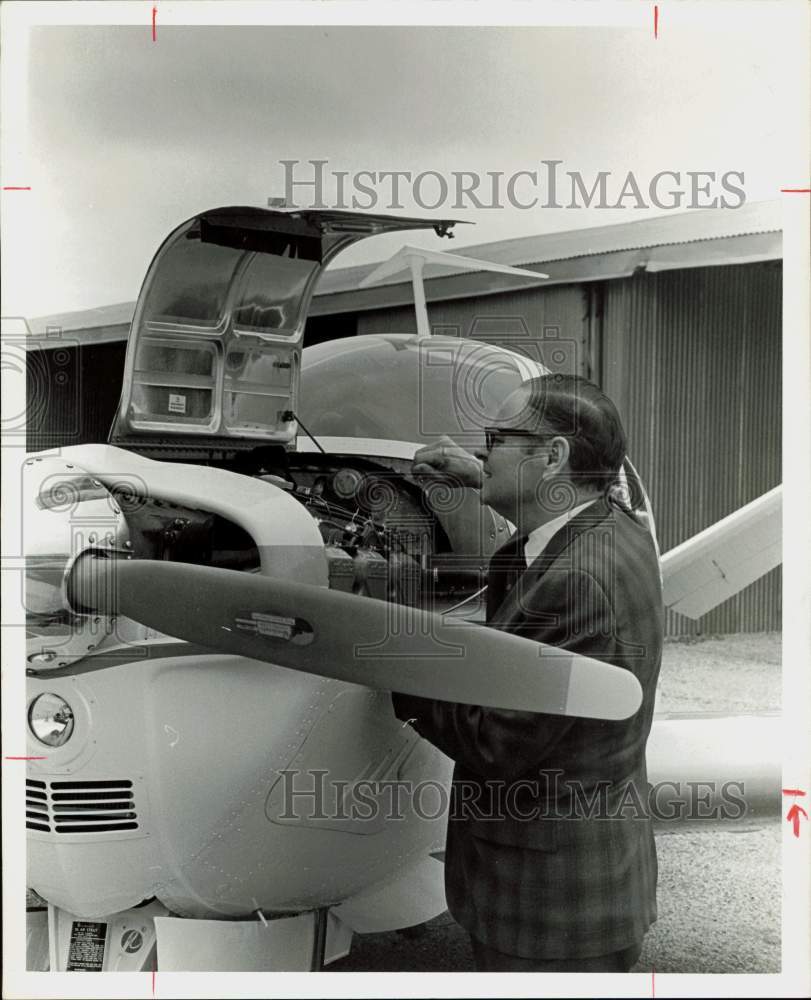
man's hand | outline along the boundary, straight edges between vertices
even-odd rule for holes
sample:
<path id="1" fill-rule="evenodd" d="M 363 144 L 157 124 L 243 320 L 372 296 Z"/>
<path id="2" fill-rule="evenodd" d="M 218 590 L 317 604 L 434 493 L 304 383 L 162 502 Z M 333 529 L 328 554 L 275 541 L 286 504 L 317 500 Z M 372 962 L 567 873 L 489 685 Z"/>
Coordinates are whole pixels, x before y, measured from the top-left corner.
<path id="1" fill-rule="evenodd" d="M 412 471 L 414 475 L 430 477 L 434 479 L 447 482 L 453 485 L 480 488 L 482 483 L 482 462 L 471 453 L 459 446 L 449 437 L 444 435 L 435 443 L 421 448 L 416 452 L 413 460 Z"/>

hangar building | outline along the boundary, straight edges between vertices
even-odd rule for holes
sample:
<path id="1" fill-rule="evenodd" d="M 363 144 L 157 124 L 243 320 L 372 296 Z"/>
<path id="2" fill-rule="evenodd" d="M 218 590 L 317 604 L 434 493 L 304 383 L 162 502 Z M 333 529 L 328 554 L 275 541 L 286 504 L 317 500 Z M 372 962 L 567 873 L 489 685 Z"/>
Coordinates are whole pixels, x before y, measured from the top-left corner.
<path id="1" fill-rule="evenodd" d="M 778 203 L 757 203 L 734 210 L 701 210 L 616 225 L 520 238 L 460 248 L 466 256 L 542 271 L 551 277 L 540 286 L 512 276 L 426 269 L 426 295 L 433 332 L 494 342 L 537 358 L 552 369 L 581 373 L 597 381 L 618 404 L 629 437 L 630 454 L 650 493 L 663 552 L 777 485 L 781 479 L 781 335 L 782 237 Z M 132 302 L 33 320 L 26 350 L 28 389 L 28 446 L 31 450 L 105 440 L 118 401 Z M 364 290 L 358 285 L 375 265 L 327 270 L 314 298 L 304 344 L 368 333 L 416 331 L 410 282 L 405 274 Z M 718 634 L 781 628 L 781 584 L 779 567 L 695 623 L 670 612 L 666 631 L 671 635 Z"/>

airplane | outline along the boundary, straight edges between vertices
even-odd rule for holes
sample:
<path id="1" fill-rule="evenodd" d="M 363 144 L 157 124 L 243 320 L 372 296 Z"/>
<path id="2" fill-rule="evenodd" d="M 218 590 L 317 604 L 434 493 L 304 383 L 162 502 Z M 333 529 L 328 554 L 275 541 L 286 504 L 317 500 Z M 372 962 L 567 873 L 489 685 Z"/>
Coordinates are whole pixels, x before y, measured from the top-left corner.
<path id="1" fill-rule="evenodd" d="M 487 272 L 489 263 L 408 247 L 379 274 L 412 271 L 418 334 L 369 335 L 301 348 L 308 307 L 321 270 L 344 248 L 367 236 L 419 228 L 450 237 L 454 222 L 338 212 L 227 207 L 204 211 L 176 228 L 160 246 L 147 272 L 131 324 L 121 400 L 108 442 L 28 455 L 24 463 L 28 754 L 26 793 L 28 884 L 48 908 L 30 914 L 28 969 L 63 971 L 319 970 L 349 952 L 353 934 L 414 926 L 446 910 L 441 872 L 451 761 L 393 716 L 387 692 L 399 690 L 479 704 L 606 718 L 627 718 L 639 705 L 638 683 L 618 668 L 480 627 L 480 596 L 487 562 L 513 528 L 471 490 L 425 482 L 410 471 L 414 451 L 438 432 L 472 444 L 503 397 L 524 380 L 547 371 L 540 363 L 497 345 L 429 334 L 422 281 L 426 262 Z M 777 490 L 662 557 L 667 604 L 696 618 L 780 562 L 780 494 Z M 726 743 L 726 757 L 698 720 L 657 721 L 649 746 L 651 780 L 673 777 L 675 802 L 688 764 L 700 778 L 727 777 L 732 763 L 746 762 L 749 811 L 770 810 L 779 787 L 778 761 L 747 756 L 753 729 L 712 721 Z M 619 498 L 656 532 L 644 487 L 628 461 Z M 394 792 L 408 784 L 430 794 L 401 803 Z M 775 720 L 755 720 L 765 739 Z M 530 282 L 544 276 L 513 268 Z"/>

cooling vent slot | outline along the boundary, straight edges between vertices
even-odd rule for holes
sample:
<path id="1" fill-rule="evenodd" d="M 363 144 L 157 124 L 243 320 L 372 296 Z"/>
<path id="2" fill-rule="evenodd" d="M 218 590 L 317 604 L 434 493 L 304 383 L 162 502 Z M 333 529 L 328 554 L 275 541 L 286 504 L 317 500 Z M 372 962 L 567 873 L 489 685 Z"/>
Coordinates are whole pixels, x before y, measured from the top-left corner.
<path id="1" fill-rule="evenodd" d="M 46 786 L 44 782 L 30 779 L 26 779 L 26 828 L 50 833 L 50 823 L 47 799 Z"/>
<path id="2" fill-rule="evenodd" d="M 56 833 L 104 833 L 133 830 L 138 828 L 132 780 L 105 780 L 101 781 L 52 781 L 47 793 L 43 782 L 27 781 L 27 828 L 49 832 L 53 826 Z"/>

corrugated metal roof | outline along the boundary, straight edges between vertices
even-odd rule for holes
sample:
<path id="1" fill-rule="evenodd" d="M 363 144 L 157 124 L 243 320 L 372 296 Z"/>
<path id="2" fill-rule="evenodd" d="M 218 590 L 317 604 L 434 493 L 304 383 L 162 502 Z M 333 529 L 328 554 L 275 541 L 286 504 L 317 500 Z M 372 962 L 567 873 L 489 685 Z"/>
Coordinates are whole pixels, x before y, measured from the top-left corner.
<path id="1" fill-rule="evenodd" d="M 658 271 L 690 269 L 782 259 L 782 233 L 769 232 L 672 245 L 646 247 L 523 265 L 525 269 L 542 268 L 549 277 L 541 283 L 485 272 L 447 274 L 447 268 L 441 276 L 427 276 L 425 290 L 428 303 L 510 293 L 534 288 L 540 293 L 552 286 L 578 284 L 622 278 L 641 271 Z M 413 295 L 410 281 L 361 289 L 337 290 L 315 296 L 309 314 L 313 317 L 413 305 Z"/>
<path id="2" fill-rule="evenodd" d="M 45 337 L 50 332 L 51 336 L 56 336 L 58 329 L 65 333 L 81 330 L 96 330 L 123 325 L 129 326 L 136 302 L 130 301 L 95 308 L 48 315 L 30 320 L 29 324 L 33 337 Z"/>
<path id="3" fill-rule="evenodd" d="M 457 251 L 468 257 L 514 266 L 524 266 L 639 249 L 726 239 L 762 233 L 780 233 L 782 226 L 780 201 L 745 204 L 738 209 L 708 209 L 683 212 L 625 223 L 543 234 L 462 247 Z M 360 282 L 377 265 L 367 264 L 327 271 L 320 280 L 318 295 L 324 295 L 357 289 Z M 435 274 L 451 274 L 451 269 L 436 269 L 426 266 L 425 274 L 428 279 Z M 386 284 L 403 284 L 403 278 L 394 278 Z M 733 262 L 719 259 L 718 263 Z"/>
<path id="4" fill-rule="evenodd" d="M 745 204 L 737 209 L 702 209 L 612 225 L 543 234 L 458 248 L 467 257 L 517 266 L 543 265 L 551 279 L 543 285 L 621 277 L 640 269 L 655 270 L 734 264 L 782 257 L 780 201 Z M 321 277 L 310 315 L 325 315 L 398 305 L 411 301 L 410 281 L 398 277 L 373 288 L 358 290 L 359 282 L 375 268 L 376 263 L 327 270 Z M 101 343 L 124 339 L 135 308 L 133 301 L 31 319 L 32 347 L 54 347 L 53 330 L 82 333 L 82 341 Z M 481 272 L 472 274 L 428 265 L 425 270 L 428 301 L 504 292 L 527 286 L 523 280 Z M 50 331 L 49 343 L 40 342 Z"/>

